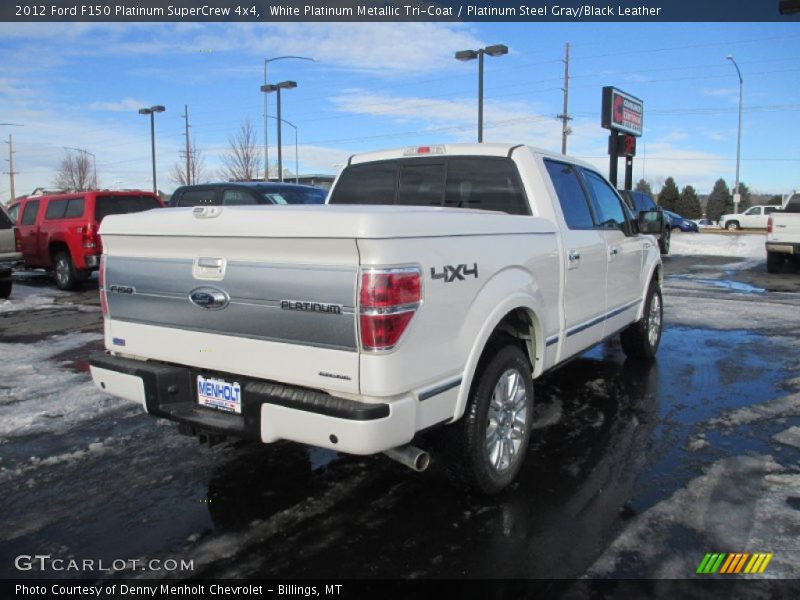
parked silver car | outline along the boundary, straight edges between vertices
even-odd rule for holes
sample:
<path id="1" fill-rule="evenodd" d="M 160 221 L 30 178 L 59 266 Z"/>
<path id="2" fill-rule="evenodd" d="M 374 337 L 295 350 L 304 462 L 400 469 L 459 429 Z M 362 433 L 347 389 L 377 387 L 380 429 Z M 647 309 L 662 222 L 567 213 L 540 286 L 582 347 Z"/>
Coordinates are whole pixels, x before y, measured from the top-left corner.
<path id="1" fill-rule="evenodd" d="M 0 207 L 0 298 L 5 298 L 9 297 L 12 289 L 12 267 L 16 264 L 22 262 L 22 255 L 19 249 L 18 237 L 13 222 L 6 213 L 4 209 Z"/>

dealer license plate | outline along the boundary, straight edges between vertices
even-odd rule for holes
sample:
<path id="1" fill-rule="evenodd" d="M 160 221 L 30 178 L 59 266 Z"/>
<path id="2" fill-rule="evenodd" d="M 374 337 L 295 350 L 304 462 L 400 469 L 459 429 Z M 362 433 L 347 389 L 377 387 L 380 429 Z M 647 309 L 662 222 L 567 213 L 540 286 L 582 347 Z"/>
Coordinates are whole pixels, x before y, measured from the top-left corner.
<path id="1" fill-rule="evenodd" d="M 242 410 L 242 396 L 240 384 L 237 382 L 231 383 L 221 379 L 215 378 L 206 378 L 201 375 L 197 375 L 197 386 L 198 402 L 200 405 L 231 413 L 241 414 Z"/>

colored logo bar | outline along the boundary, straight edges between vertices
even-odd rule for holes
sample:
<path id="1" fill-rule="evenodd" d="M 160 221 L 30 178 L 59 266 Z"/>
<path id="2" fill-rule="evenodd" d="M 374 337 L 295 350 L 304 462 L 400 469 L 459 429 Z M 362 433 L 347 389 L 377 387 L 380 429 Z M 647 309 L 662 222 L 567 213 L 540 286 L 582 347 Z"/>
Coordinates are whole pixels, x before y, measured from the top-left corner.
<path id="1" fill-rule="evenodd" d="M 773 556 L 772 553 L 706 553 L 696 571 L 697 574 L 735 574 L 744 573 L 749 574 L 764 573 Z"/>

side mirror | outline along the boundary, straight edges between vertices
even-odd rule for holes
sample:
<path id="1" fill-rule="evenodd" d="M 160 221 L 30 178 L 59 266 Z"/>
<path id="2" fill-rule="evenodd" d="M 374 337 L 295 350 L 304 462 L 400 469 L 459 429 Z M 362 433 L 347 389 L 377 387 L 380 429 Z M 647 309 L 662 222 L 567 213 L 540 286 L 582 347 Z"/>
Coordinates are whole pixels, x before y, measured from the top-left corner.
<path id="1" fill-rule="evenodd" d="M 638 228 L 640 233 L 645 234 L 659 234 L 663 232 L 664 228 L 664 216 L 662 211 L 650 210 L 652 211 L 641 211 L 638 216 Z"/>

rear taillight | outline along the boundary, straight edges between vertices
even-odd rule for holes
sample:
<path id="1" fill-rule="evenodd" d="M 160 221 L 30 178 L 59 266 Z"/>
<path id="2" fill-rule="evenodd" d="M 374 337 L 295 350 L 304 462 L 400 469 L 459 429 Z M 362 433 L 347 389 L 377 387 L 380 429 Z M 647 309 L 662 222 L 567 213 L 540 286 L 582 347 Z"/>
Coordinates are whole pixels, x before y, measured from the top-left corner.
<path id="1" fill-rule="evenodd" d="M 768 219 L 767 228 L 767 232 L 768 234 L 773 232 L 773 219 L 771 215 Z"/>
<path id="2" fill-rule="evenodd" d="M 421 277 L 420 270 L 416 268 L 391 268 L 364 270 L 361 275 L 361 286 L 359 298 L 361 346 L 365 350 L 374 351 L 391 349 L 396 345 L 407 328 L 419 306 L 421 301 Z"/>
<path id="3" fill-rule="evenodd" d="M 18 228 L 15 227 L 14 230 L 15 246 L 16 252 L 22 253 L 22 237 L 20 232 Z"/>
<path id="4" fill-rule="evenodd" d="M 99 284 L 99 288 L 100 300 L 103 318 L 108 318 L 109 314 L 108 311 L 107 298 L 105 286 L 105 278 L 106 256 L 102 255 L 100 259 L 98 282 Z"/>
<path id="5" fill-rule="evenodd" d="M 92 223 L 87 223 L 87 225 L 83 228 L 82 233 L 82 245 L 84 249 L 92 249 L 97 248 L 97 230 L 96 226 Z"/>

